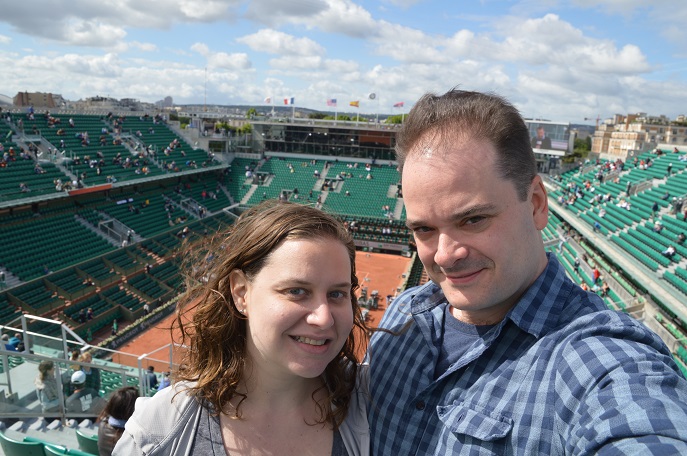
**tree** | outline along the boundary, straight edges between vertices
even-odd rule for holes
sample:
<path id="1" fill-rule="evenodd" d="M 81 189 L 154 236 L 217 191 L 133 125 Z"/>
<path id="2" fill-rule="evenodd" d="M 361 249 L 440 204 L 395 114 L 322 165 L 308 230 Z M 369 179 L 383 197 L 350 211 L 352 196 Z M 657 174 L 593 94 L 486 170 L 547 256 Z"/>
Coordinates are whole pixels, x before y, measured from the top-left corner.
<path id="1" fill-rule="evenodd" d="M 403 115 L 392 115 L 394 116 L 389 116 L 385 121 L 385 123 L 390 124 L 402 124 L 403 120 L 405 116 Z"/>
<path id="2" fill-rule="evenodd" d="M 255 118 L 253 117 L 257 116 L 257 111 L 255 108 L 251 107 L 246 112 L 246 117 L 250 119 Z"/>

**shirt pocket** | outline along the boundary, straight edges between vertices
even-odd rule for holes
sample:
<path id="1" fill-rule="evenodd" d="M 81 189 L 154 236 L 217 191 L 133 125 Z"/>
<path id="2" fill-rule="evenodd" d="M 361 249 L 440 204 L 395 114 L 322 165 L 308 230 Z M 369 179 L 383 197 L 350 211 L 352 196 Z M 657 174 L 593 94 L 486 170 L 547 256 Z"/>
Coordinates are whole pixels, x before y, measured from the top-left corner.
<path id="1" fill-rule="evenodd" d="M 461 434 L 484 441 L 494 441 L 505 437 L 511 432 L 513 425 L 513 421 L 510 417 L 506 417 L 493 414 L 489 415 L 463 404 L 452 404 L 454 405 L 442 406 L 437 407 L 437 413 L 440 420 L 450 431 L 457 434 Z"/>

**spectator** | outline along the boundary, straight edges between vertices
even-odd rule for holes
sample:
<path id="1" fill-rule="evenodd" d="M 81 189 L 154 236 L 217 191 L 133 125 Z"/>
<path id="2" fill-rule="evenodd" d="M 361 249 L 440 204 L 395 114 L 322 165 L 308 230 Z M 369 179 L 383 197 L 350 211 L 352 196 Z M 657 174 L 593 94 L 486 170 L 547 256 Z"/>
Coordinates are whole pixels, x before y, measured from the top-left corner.
<path id="1" fill-rule="evenodd" d="M 684 233 L 685 232 L 682 232 L 678 234 L 677 238 L 677 242 L 679 245 L 683 245 L 687 237 Z"/>
<path id="2" fill-rule="evenodd" d="M 82 366 L 81 369 L 85 374 L 86 376 L 85 386 L 92 388 L 97 391 L 100 391 L 101 381 L 100 369 L 88 366 Z M 92 363 L 93 360 L 90 352 L 85 352 L 80 356 L 80 361 L 84 363 Z"/>
<path id="3" fill-rule="evenodd" d="M 170 376 L 170 372 L 168 371 L 163 373 L 162 377 L 158 386 L 158 391 L 160 391 L 167 387 L 171 385 Z"/>
<path id="4" fill-rule="evenodd" d="M 666 249 L 661 252 L 665 257 L 672 259 L 676 252 L 675 248 L 671 245 L 669 245 Z"/>
<path id="5" fill-rule="evenodd" d="M 547 190 L 538 171 L 525 120 L 511 103 L 496 95 L 452 89 L 444 95 L 426 94 L 416 102 L 396 136 L 396 156 L 402 176 L 407 223 L 416 238 L 418 255 L 431 281 L 403 292 L 386 311 L 369 345 L 371 453 L 378 455 L 525 454 L 687 454 L 687 381 L 672 358 L 672 353 L 655 333 L 625 313 L 612 311 L 597 294 L 585 293 L 570 280 L 555 254 L 548 253 L 541 234 L 549 222 Z"/>
<path id="6" fill-rule="evenodd" d="M 145 375 L 145 383 L 148 390 L 148 391 L 152 391 L 157 389 L 158 385 L 158 380 L 156 375 L 154 371 L 154 367 L 155 366 L 151 365 L 148 368 L 147 372 Z"/>
<path id="7" fill-rule="evenodd" d="M 20 344 L 21 345 L 23 346 L 22 339 L 22 334 L 20 333 L 15 333 L 13 337 L 9 339 L 9 342 L 7 343 L 13 347 L 15 351 L 24 351 L 19 349 Z"/>
<path id="8" fill-rule="evenodd" d="M 86 378 L 86 374 L 82 371 L 75 371 L 71 377 L 71 384 L 75 392 L 69 396 L 66 401 L 67 413 L 84 413 L 91 414 L 94 419 L 101 413 L 105 405 L 105 401 L 98 395 L 98 391 L 85 386 Z"/>
<path id="9" fill-rule="evenodd" d="M 34 382 L 39 402 L 43 413 L 54 412 L 59 411 L 59 400 L 58 387 L 55 375 L 54 362 L 47 360 L 40 361 L 38 368 L 39 373 Z"/>
<path id="10" fill-rule="evenodd" d="M 354 351 L 356 337 L 365 332 L 354 292 L 358 285 L 355 273 L 355 247 L 350 236 L 336 219 L 314 208 L 297 204 L 267 201 L 243 213 L 228 232 L 217 235 L 227 254 L 207 271 L 208 283 L 199 282 L 179 301 L 178 320 L 182 337 L 189 347 L 175 375 L 175 384 L 147 399 L 139 401 L 113 454 L 123 456 L 138 453 L 140 448 L 154 448 L 158 454 L 165 455 L 182 446 L 187 454 L 225 454 L 225 445 L 255 454 L 279 454 L 288 447 L 288 454 L 330 453 L 333 441 L 337 454 L 368 454 L 369 434 L 362 392 L 355 385 L 360 370 Z M 205 252 L 196 265 L 205 264 Z M 322 451 L 323 440 L 330 447 Z"/>
<path id="11" fill-rule="evenodd" d="M 138 388 L 129 386 L 120 388 L 113 392 L 110 398 L 99 416 L 98 437 L 98 444 L 99 456 L 110 456 L 116 444 L 124 433 L 125 424 L 134 412 L 136 400 L 139 396 Z"/>
<path id="12" fill-rule="evenodd" d="M 11 351 L 15 351 L 17 350 L 13 346 L 9 344 L 9 337 L 7 334 L 3 334 L 0 338 L 0 342 L 4 345 L 4 349 L 7 350 Z"/>

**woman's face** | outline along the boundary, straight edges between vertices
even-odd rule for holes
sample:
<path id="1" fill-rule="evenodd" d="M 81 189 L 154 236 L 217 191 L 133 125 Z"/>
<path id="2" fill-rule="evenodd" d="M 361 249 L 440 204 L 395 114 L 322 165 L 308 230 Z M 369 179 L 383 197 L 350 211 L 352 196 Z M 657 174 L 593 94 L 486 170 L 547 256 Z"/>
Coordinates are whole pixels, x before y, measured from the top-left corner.
<path id="1" fill-rule="evenodd" d="M 241 271 L 233 271 L 231 280 L 232 294 L 237 307 L 247 318 L 247 354 L 254 372 L 259 375 L 267 375 L 271 378 L 299 376 L 305 378 L 313 378 L 322 374 L 326 367 L 340 352 L 353 327 L 353 312 L 351 302 L 351 267 L 347 249 L 340 241 L 332 239 L 287 240 L 274 250 L 261 270 L 249 281 Z"/>

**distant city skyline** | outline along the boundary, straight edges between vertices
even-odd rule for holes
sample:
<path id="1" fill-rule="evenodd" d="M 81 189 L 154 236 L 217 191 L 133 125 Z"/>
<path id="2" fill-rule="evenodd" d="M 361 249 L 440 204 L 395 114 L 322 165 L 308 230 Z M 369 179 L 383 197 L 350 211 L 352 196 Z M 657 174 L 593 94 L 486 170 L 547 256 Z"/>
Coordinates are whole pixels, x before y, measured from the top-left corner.
<path id="1" fill-rule="evenodd" d="M 19 91 L 58 93 L 71 101 L 96 96 L 132 98 L 152 104 L 170 95 L 177 104 L 264 105 L 268 97 L 276 107 L 293 98 L 295 107 L 327 111 L 405 114 L 425 91 L 443 92 L 456 85 L 466 90 L 495 91 L 512 101 L 525 117 L 594 125 L 595 118 L 637 112 L 674 117 L 687 112 L 687 2 L 635 0 L 503 1 L 458 2 L 411 0 L 255 0 L 169 0 L 164 3 L 128 0 L 112 3 L 96 3 L 83 0 L 30 0 L 4 5 L 0 23 L 0 94 L 12 97 Z"/>

